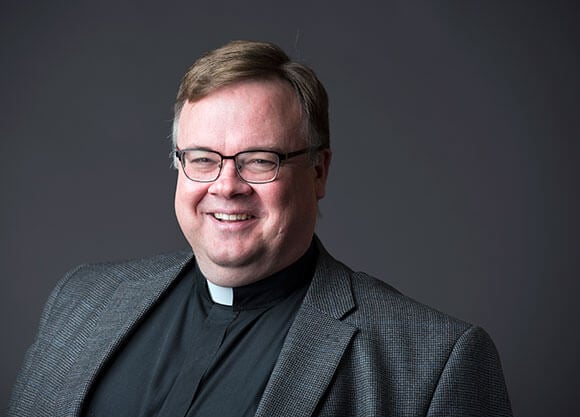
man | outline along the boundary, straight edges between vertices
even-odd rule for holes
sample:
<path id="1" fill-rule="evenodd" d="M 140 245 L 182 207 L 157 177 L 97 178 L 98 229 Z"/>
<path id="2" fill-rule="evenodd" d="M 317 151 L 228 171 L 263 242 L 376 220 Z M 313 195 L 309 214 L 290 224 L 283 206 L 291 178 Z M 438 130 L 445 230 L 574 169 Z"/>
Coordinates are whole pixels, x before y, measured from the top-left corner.
<path id="1" fill-rule="evenodd" d="M 330 159 L 327 95 L 311 69 L 293 62 L 275 44 L 234 41 L 200 58 L 183 77 L 175 106 L 174 159 L 178 172 L 175 200 L 176 217 L 192 251 L 121 263 L 78 266 L 62 280 L 52 294 L 44 311 L 36 340 L 28 352 L 10 403 L 9 416 L 416 416 L 510 416 L 511 410 L 498 355 L 485 331 L 423 306 L 369 275 L 354 272 L 331 257 L 314 234 L 318 200 L 324 197 Z"/>

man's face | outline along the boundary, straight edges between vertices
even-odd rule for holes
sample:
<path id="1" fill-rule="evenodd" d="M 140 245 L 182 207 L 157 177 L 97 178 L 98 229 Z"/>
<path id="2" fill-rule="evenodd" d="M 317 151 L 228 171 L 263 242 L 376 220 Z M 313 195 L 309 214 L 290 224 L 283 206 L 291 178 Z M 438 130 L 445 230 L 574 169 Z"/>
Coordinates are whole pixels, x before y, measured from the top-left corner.
<path id="1" fill-rule="evenodd" d="M 323 150 L 317 164 L 313 165 L 307 153 L 282 162 L 277 180 L 263 184 L 248 184 L 238 177 L 233 160 L 225 160 L 219 179 L 210 183 L 194 182 L 186 177 L 180 166 L 178 175 L 175 200 L 176 215 L 181 228 L 193 251 L 204 275 L 216 284 L 224 286 L 239 286 L 261 279 L 287 266 L 299 258 L 307 249 L 313 236 L 317 212 L 317 201 L 324 196 L 326 179 L 330 160 L 330 150 Z M 299 150 L 309 146 L 303 127 L 299 102 L 290 85 L 281 81 L 244 81 L 217 90 L 197 101 L 185 103 L 178 124 L 178 148 L 207 148 L 227 156 L 248 150 L 272 150 L 283 153 Z"/>

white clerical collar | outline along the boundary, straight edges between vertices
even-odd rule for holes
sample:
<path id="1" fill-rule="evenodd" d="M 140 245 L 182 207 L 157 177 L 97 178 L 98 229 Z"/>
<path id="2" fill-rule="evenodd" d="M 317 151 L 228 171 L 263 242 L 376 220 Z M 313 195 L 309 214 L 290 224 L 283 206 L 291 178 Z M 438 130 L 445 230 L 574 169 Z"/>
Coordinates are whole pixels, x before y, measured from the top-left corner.
<path id="1" fill-rule="evenodd" d="M 229 287 L 225 287 L 219 286 L 206 279 L 207 284 L 210 296 L 212 301 L 218 304 L 229 306 L 233 306 L 234 293 L 233 288 Z"/>

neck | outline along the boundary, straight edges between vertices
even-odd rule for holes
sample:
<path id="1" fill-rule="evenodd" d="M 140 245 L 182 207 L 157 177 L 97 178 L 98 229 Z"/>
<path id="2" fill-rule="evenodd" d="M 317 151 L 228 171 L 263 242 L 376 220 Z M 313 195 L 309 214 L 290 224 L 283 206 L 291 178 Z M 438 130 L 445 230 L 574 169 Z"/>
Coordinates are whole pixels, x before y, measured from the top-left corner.
<path id="1" fill-rule="evenodd" d="M 292 264 L 302 257 L 308 248 L 308 245 L 305 249 L 283 263 L 273 262 L 266 260 L 261 260 L 248 265 L 232 267 L 225 267 L 214 263 L 209 260 L 202 257 L 195 258 L 200 270 L 207 280 L 218 287 L 234 288 L 251 284 L 261 280 L 283 269 Z"/>
<path id="2" fill-rule="evenodd" d="M 314 273 L 318 251 L 315 244 L 312 244 L 305 254 L 296 261 L 284 268 L 263 278 L 246 285 L 232 286 L 214 282 L 204 275 L 198 263 L 197 266 L 197 279 L 204 283 L 207 290 L 206 297 L 214 303 L 231 307 L 236 311 L 273 305 L 284 299 L 291 293 L 307 287 Z"/>

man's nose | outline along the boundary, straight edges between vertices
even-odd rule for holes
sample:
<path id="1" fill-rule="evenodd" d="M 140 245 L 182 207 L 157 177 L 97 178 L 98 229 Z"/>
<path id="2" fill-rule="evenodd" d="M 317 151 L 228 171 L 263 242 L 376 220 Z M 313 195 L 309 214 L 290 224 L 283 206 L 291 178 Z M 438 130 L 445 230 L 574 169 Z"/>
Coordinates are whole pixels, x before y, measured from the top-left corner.
<path id="1" fill-rule="evenodd" d="M 219 176 L 210 186 L 208 190 L 210 194 L 218 195 L 227 198 L 231 198 L 237 195 L 246 195 L 251 193 L 253 189 L 252 189 L 251 185 L 244 181 L 238 174 L 236 169 L 234 160 L 224 159 L 222 162 L 222 168 Z"/>

